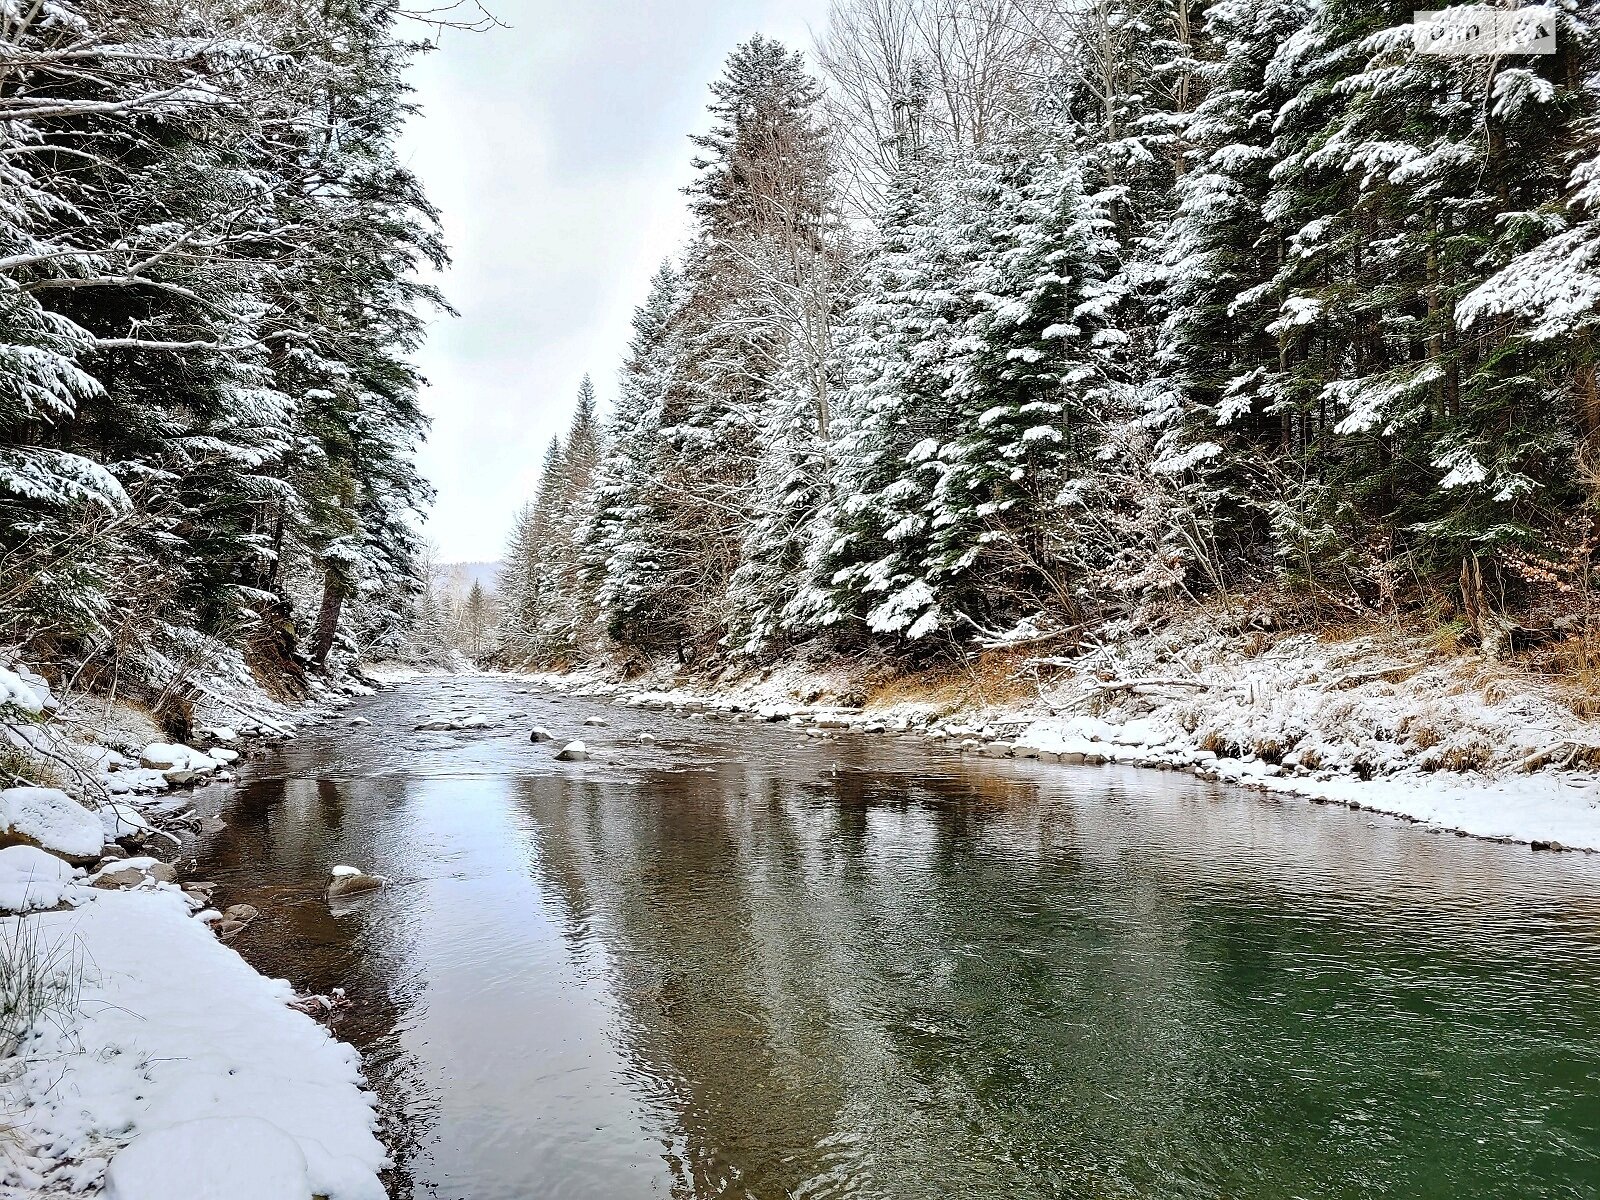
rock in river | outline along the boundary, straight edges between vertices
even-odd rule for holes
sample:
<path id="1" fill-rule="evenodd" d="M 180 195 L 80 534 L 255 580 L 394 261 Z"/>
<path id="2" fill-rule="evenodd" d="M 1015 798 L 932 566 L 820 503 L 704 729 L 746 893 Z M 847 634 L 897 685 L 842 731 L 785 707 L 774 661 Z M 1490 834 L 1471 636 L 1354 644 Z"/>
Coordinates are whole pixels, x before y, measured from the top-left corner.
<path id="1" fill-rule="evenodd" d="M 381 876 L 370 875 L 355 867 L 346 865 L 338 865 L 332 868 L 330 882 L 328 888 L 328 897 L 332 899 L 378 889 L 384 886 L 385 881 Z"/>
<path id="2" fill-rule="evenodd" d="M 533 743 L 539 743 L 553 741 L 553 736 L 549 730 L 541 726 L 536 726 L 531 729 L 529 740 Z"/>
<path id="3" fill-rule="evenodd" d="M 569 743 L 558 752 L 555 757 L 559 761 L 580 761 L 587 760 L 589 756 L 587 748 L 582 741 L 578 740 Z"/>

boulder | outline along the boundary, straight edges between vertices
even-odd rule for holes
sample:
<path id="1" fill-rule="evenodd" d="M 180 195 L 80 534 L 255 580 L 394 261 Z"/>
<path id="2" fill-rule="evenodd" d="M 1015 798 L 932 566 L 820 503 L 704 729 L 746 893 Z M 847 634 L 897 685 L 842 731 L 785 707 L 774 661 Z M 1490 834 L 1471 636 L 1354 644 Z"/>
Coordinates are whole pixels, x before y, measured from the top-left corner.
<path id="1" fill-rule="evenodd" d="M 638 735 L 638 741 L 642 744 L 652 744 L 656 743 L 657 739 L 655 735 L 648 733 L 642 733 Z"/>
<path id="2" fill-rule="evenodd" d="M 17 913 L 55 908 L 72 897 L 77 879 L 82 873 L 59 858 L 35 847 L 17 845 L 0 849 L 0 912 Z"/>
<path id="3" fill-rule="evenodd" d="M 536 726 L 530 731 L 529 740 L 533 743 L 540 743 L 553 741 L 553 736 L 548 729 L 541 726 Z"/>
<path id="4" fill-rule="evenodd" d="M 126 890 L 138 887 L 146 883 L 171 883 L 176 881 L 176 870 L 172 864 L 149 857 L 138 857 L 116 862 L 112 865 L 104 867 L 88 879 L 91 885 L 102 890 Z"/>
<path id="5" fill-rule="evenodd" d="M 586 746 L 580 739 L 569 743 L 562 748 L 554 757 L 559 761 L 583 761 L 590 757 Z"/>
<path id="6" fill-rule="evenodd" d="M 0 846 L 15 845 L 33 846 L 48 851 L 77 865 L 90 865 L 99 860 L 106 840 L 104 828 L 99 817 L 60 790 L 51 788 L 20 787 L 0 790 Z"/>
<path id="7" fill-rule="evenodd" d="M 609 721 L 603 717 L 595 716 L 590 716 L 584 720 L 583 724 L 586 726 L 604 727 L 609 725 Z"/>
<path id="8" fill-rule="evenodd" d="M 151 743 L 142 751 L 140 761 L 142 766 L 163 772 L 175 769 L 191 771 L 197 775 L 210 773 L 218 767 L 218 761 L 189 746 L 181 744 Z"/>
<path id="9" fill-rule="evenodd" d="M 101 805 L 98 811 L 107 843 L 112 843 L 119 839 L 140 837 L 151 830 L 151 826 L 142 814 L 131 805 L 119 800 Z"/>
<path id="10" fill-rule="evenodd" d="M 332 868 L 328 892 L 329 900 L 380 889 L 387 881 L 382 877 L 368 874 L 356 867 L 345 865 L 339 865 Z"/>

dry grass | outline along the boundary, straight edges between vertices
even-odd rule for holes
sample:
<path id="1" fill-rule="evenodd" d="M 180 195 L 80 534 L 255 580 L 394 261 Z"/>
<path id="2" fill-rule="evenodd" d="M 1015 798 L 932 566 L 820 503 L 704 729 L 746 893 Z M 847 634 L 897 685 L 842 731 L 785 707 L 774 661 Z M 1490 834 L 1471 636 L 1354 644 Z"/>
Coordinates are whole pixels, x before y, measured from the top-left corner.
<path id="1" fill-rule="evenodd" d="M 1443 739 L 1437 728 L 1424 724 L 1416 724 L 1409 730 L 1412 743 L 1418 750 L 1429 750 L 1439 745 Z"/>
<path id="2" fill-rule="evenodd" d="M 50 764 L 11 745 L 0 743 L 0 787 L 24 785 L 44 787 L 61 787 L 60 775 Z"/>
<path id="3" fill-rule="evenodd" d="M 1450 747 L 1425 754 L 1418 761 L 1422 768 L 1429 771 L 1443 771 L 1459 773 L 1486 769 L 1494 763 L 1495 755 L 1493 747 L 1481 742 L 1472 742 L 1465 745 Z"/>
<path id="4" fill-rule="evenodd" d="M 999 650 L 985 652 L 964 662 L 904 673 L 872 684 L 867 690 L 864 707 L 881 708 L 903 703 L 928 704 L 943 715 L 970 707 L 1014 704 L 1038 698 L 1038 686 L 1027 670 L 1029 655 L 1022 650 Z"/>

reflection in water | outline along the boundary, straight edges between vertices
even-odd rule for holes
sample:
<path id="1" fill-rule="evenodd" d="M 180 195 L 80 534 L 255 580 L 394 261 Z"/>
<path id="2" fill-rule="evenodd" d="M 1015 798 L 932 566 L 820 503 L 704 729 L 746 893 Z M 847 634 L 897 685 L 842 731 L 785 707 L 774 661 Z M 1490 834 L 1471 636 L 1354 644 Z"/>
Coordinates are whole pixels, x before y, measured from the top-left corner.
<path id="1" fill-rule="evenodd" d="M 582 731 L 618 763 L 557 764 L 519 733 L 411 735 L 416 700 L 401 691 L 363 709 L 378 726 L 303 736 L 230 799 L 228 830 L 200 847 L 201 870 L 264 910 L 241 948 L 263 969 L 320 990 L 343 983 L 358 1002 L 337 1032 L 361 1046 L 395 1126 L 397 1196 L 519 1200 L 529 1197 L 1135 1197 L 1600 1196 L 1600 863 L 1440 837 L 1359 814 L 1229 793 L 1180 775 L 959 760 L 883 738 L 808 745 L 790 731 L 613 710 L 610 729 Z M 452 682 L 460 711 L 531 710 L 529 721 L 575 735 L 592 704 L 520 694 L 512 681 Z M 333 917 L 321 896 L 328 866 L 348 860 L 400 881 L 351 914 Z M 634 745 L 641 728 L 661 734 L 660 746 Z"/>

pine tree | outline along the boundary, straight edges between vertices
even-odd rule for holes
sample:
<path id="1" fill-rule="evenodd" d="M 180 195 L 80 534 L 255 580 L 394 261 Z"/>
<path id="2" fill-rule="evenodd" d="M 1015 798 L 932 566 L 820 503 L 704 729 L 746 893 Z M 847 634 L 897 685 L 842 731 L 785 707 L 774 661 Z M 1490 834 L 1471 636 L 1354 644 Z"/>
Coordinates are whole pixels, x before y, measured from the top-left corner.
<path id="1" fill-rule="evenodd" d="M 799 56 L 776 42 L 758 36 L 733 50 L 721 78 L 712 84 L 712 131 L 692 139 L 702 153 L 693 162 L 699 174 L 688 190 L 698 230 L 688 252 L 676 328 L 684 352 L 661 410 L 662 436 L 669 452 L 662 479 L 674 496 L 674 560 L 689 577 L 683 595 L 688 641 L 708 651 L 722 638 L 727 588 L 740 562 L 773 383 L 791 336 L 773 316 L 769 289 L 798 283 L 788 272 L 818 251 L 825 235 L 827 150 L 819 114 L 822 90 Z M 774 257 L 787 265 L 773 272 Z"/>
<path id="2" fill-rule="evenodd" d="M 684 638 L 682 589 L 693 585 L 674 540 L 670 520 L 677 501 L 666 493 L 662 413 L 681 363 L 682 350 L 675 323 L 680 297 L 680 280 L 672 265 L 663 262 L 652 281 L 647 299 L 633 314 L 633 334 L 620 378 L 618 399 L 607 429 L 606 451 L 596 469 L 595 512 L 586 535 L 587 578 L 606 632 L 617 643 L 648 653 L 677 648 Z"/>

